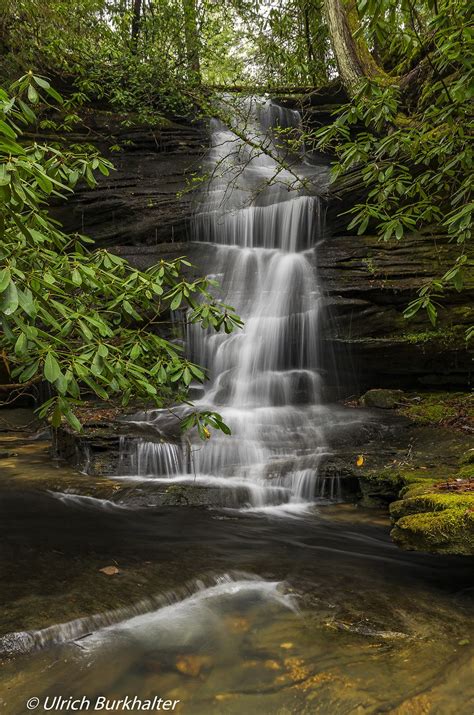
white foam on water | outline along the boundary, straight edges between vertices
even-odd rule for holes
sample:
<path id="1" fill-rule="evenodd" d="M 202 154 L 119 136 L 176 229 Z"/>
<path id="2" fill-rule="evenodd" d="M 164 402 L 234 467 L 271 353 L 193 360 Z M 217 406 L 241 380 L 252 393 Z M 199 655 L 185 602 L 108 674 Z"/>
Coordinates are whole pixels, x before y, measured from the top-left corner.
<path id="1" fill-rule="evenodd" d="M 49 494 L 56 499 L 65 504 L 81 507 L 95 509 L 103 511 L 115 511 L 126 510 L 129 508 L 125 505 L 119 504 L 110 500 L 88 496 L 65 492 L 57 492 L 49 490 Z"/>
<path id="2" fill-rule="evenodd" d="M 81 648 L 93 647 L 127 632 L 135 639 L 146 639 L 155 638 L 159 629 L 172 629 L 171 642 L 178 643 L 180 627 L 185 628 L 180 634 L 188 638 L 194 623 L 204 622 L 206 612 L 212 613 L 213 608 L 209 611 L 208 604 L 215 606 L 219 599 L 238 599 L 242 597 L 249 597 L 258 601 L 271 601 L 295 612 L 297 608 L 295 601 L 286 591 L 282 582 L 264 580 L 250 574 L 237 572 L 206 576 L 188 583 L 178 589 L 144 599 L 129 606 L 51 626 L 44 629 L 10 633 L 0 638 L 0 654 L 27 653 L 51 646 L 66 643 L 81 638 Z"/>

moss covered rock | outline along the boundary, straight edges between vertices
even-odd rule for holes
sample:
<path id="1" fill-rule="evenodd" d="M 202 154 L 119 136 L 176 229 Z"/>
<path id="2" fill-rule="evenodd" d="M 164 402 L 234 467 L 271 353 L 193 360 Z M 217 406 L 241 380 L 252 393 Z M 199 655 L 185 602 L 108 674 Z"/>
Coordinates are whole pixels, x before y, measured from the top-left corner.
<path id="1" fill-rule="evenodd" d="M 362 396 L 360 401 L 363 406 L 371 408 L 390 409 L 394 409 L 402 403 L 404 394 L 402 390 L 379 389 L 371 389 Z"/>
<path id="2" fill-rule="evenodd" d="M 454 499 L 450 507 L 435 511 L 422 511 L 418 513 L 408 514 L 397 520 L 391 534 L 395 542 L 403 548 L 411 550 L 464 555 L 474 555 L 474 508 L 456 505 L 456 500 Z"/>

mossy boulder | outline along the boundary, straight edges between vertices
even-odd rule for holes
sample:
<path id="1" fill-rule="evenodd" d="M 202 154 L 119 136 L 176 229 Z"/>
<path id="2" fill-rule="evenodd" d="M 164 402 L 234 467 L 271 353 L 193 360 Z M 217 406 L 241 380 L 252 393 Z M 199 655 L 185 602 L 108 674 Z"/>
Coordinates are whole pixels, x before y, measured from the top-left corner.
<path id="1" fill-rule="evenodd" d="M 413 514 L 445 511 L 450 509 L 474 511 L 474 492 L 470 493 L 445 493 L 433 492 L 403 499 L 392 503 L 390 507 L 390 514 L 396 520 Z"/>
<path id="2" fill-rule="evenodd" d="M 368 391 L 361 397 L 360 401 L 362 405 L 369 408 L 392 409 L 399 407 L 403 400 L 404 394 L 402 390 L 378 389 L 372 389 Z"/>
<path id="3" fill-rule="evenodd" d="M 433 511 L 422 511 L 408 514 L 398 519 L 391 533 L 393 539 L 400 547 L 410 550 L 463 555 L 474 555 L 474 506 L 466 507 L 453 498 L 451 505 L 445 508 Z M 411 508 L 415 510 L 415 503 L 410 505 L 402 505 L 401 511 Z M 400 508 L 399 501 L 391 506 L 396 513 Z M 474 494 L 471 501 L 474 505 Z"/>
<path id="4" fill-rule="evenodd" d="M 474 555 L 474 491 L 470 491 L 469 478 L 473 476 L 471 466 L 471 474 L 464 476 L 464 469 L 456 475 L 456 479 L 441 483 L 432 484 L 430 489 L 429 482 L 423 486 L 416 482 L 401 491 L 406 493 L 403 499 L 393 502 L 390 506 L 390 513 L 395 525 L 390 535 L 398 545 L 405 549 L 441 553 L 450 553 L 464 555 Z"/>

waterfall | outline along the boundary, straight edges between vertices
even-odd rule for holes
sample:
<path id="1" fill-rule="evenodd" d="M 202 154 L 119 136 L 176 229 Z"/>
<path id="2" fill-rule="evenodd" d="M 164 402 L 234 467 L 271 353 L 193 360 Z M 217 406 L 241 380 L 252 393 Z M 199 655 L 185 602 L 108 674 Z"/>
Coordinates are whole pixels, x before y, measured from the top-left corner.
<path id="1" fill-rule="evenodd" d="M 322 206 L 315 187 L 327 181 L 327 169 L 309 165 L 300 147 L 286 143 L 285 136 L 293 140 L 300 130 L 300 115 L 266 100 L 246 100 L 236 132 L 214 119 L 211 124 L 211 146 L 204 166 L 208 177 L 193 223 L 193 241 L 213 245 L 208 264 L 201 267 L 220 283 L 219 299 L 234 307 L 244 321 L 244 328 L 229 335 L 191 325 L 188 336 L 188 350 L 194 360 L 207 368 L 210 379 L 195 408 L 219 411 L 233 432 L 230 437 L 215 432 L 206 444 L 195 442 L 192 457 L 194 482 L 242 489 L 243 484 L 248 491 L 248 508 L 263 509 L 278 507 L 291 511 L 312 502 L 319 494 L 332 499 L 338 495 L 338 486 L 318 477 L 318 464 L 327 450 L 326 425 L 332 415 L 329 407 L 323 404 L 320 346 L 321 320 L 323 296 L 314 267 L 314 249 L 322 233 Z M 176 446 L 140 442 L 132 462 L 135 474 L 182 480 L 186 460 L 176 452 Z"/>
<path id="2" fill-rule="evenodd" d="M 320 341 L 322 294 L 309 252 L 321 236 L 322 212 L 320 198 L 306 189 L 304 180 L 315 175 L 318 169 L 297 158 L 296 169 L 288 170 L 275 158 L 276 153 L 286 162 L 290 155 L 284 147 L 284 139 L 272 140 L 281 128 L 299 130 L 300 118 L 297 112 L 280 107 L 269 101 L 249 100 L 246 108 L 244 126 L 238 126 L 240 136 L 244 131 L 250 139 L 250 145 L 215 119 L 211 128 L 211 146 L 206 164 L 209 181 L 194 222 L 194 240 L 214 243 L 212 274 L 222 286 L 222 302 L 234 306 L 245 322 L 244 329 L 229 335 L 212 333 L 194 325 L 190 330 L 189 341 L 193 357 L 209 371 L 210 383 L 198 407 L 219 411 L 232 429 L 232 437 L 215 435 L 194 457 L 196 472 L 203 475 L 224 475 L 248 482 L 250 507 L 258 508 L 287 504 L 302 505 L 315 499 L 318 489 L 318 462 L 327 450 L 324 425 L 329 413 L 321 400 Z M 335 496 L 338 488 L 325 486 L 326 496 Z M 296 172 L 302 181 L 295 180 Z"/>
<path id="3" fill-rule="evenodd" d="M 180 445 L 172 443 L 157 443 L 144 440 L 137 440 L 133 445 L 130 456 L 130 460 L 131 472 L 139 476 L 158 475 L 167 477 L 175 475 L 183 471 L 183 451 Z"/>

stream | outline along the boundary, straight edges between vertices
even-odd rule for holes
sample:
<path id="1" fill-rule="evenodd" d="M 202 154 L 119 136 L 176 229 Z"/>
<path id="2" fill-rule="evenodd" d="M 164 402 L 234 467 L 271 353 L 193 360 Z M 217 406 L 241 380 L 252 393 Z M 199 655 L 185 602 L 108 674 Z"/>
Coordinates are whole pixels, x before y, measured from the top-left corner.
<path id="1" fill-rule="evenodd" d="M 302 149 L 292 171 L 279 167 L 274 155 L 289 156 L 288 141 L 298 137 L 300 115 L 269 102 L 253 100 L 244 105 L 239 127 L 251 141 L 246 143 L 217 121 L 213 121 L 211 148 L 204 167 L 209 176 L 194 223 L 193 240 L 213 246 L 207 272 L 219 281 L 222 301 L 235 307 L 246 326 L 230 336 L 191 326 L 186 343 L 194 359 L 209 371 L 206 387 L 193 386 L 196 407 L 218 411 L 232 430 L 232 436 L 214 434 L 205 444 L 193 438 L 191 444 L 145 439 L 124 446 L 121 472 L 108 480 L 84 475 L 49 459 L 45 442 L 21 442 L 13 459 L 3 461 L 10 478 L 0 493 L 1 572 L 0 713 L 20 715 L 30 697 L 88 698 L 170 700 L 174 711 L 191 715 L 280 715 L 320 713 L 326 715 L 378 713 L 456 715 L 474 712 L 472 601 L 474 586 L 469 560 L 402 552 L 390 541 L 387 515 L 342 502 L 338 477 L 319 477 L 319 461 L 363 419 L 357 412 L 326 401 L 320 335 L 325 319 L 324 292 L 317 275 L 317 247 L 324 230 L 321 194 L 327 181 L 327 168 L 311 162 Z M 226 507 L 143 507 L 120 497 L 123 485 L 145 492 L 157 484 L 214 487 L 229 494 Z M 166 414 L 157 410 L 133 417 L 159 434 Z"/>

